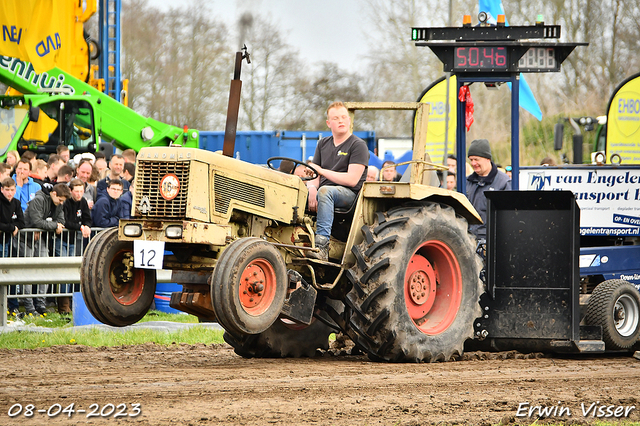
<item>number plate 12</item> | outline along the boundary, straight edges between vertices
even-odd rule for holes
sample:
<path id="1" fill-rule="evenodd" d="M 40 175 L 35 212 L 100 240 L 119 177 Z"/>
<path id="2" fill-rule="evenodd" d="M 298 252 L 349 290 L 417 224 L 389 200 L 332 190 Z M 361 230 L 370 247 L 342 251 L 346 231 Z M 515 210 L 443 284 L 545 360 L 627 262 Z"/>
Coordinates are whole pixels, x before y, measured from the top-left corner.
<path id="1" fill-rule="evenodd" d="M 134 240 L 134 263 L 136 268 L 151 269 L 163 269 L 163 264 L 165 241 L 144 241 Z"/>

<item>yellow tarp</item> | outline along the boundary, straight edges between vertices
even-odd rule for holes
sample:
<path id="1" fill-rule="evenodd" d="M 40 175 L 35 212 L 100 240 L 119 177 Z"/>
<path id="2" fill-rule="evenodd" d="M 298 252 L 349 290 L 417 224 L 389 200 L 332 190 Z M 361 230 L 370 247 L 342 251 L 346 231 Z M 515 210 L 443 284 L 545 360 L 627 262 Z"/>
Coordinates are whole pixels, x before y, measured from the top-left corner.
<path id="1" fill-rule="evenodd" d="M 444 157 L 445 143 L 446 119 L 445 115 L 446 107 L 446 79 L 442 80 L 430 86 L 422 95 L 418 102 L 430 104 L 428 131 L 426 137 L 425 150 L 434 162 L 441 162 Z M 448 154 L 454 153 L 456 142 L 457 112 L 457 81 L 455 76 L 451 76 L 449 84 L 449 111 L 448 124 L 447 147 Z"/>
<path id="2" fill-rule="evenodd" d="M 59 5 L 65 0 L 3 0 L 0 9 L 0 29 L 2 33 L 0 37 L 0 54 L 31 62 L 37 73 L 52 69 L 56 64 L 58 52 L 64 41 L 61 36 L 60 26 Z"/>

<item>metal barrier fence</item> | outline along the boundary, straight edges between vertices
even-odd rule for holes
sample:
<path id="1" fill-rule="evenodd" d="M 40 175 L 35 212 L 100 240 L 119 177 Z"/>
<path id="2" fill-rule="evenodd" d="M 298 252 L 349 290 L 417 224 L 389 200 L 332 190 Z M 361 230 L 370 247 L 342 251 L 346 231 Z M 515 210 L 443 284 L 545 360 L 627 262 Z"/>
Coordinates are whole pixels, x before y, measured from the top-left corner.
<path id="1" fill-rule="evenodd" d="M 80 275 L 80 268 L 82 261 L 82 254 L 92 238 L 107 228 L 93 228 L 90 237 L 83 239 L 80 232 L 76 233 L 65 229 L 60 235 L 38 229 L 26 228 L 19 231 L 17 235 L 10 237 L 2 233 L 0 249 L 0 309 L 1 315 L 0 326 L 5 327 L 7 323 L 8 299 L 25 300 L 37 297 L 53 298 L 62 297 L 72 297 L 74 291 L 79 291 Z M 157 283 L 164 283 L 173 282 L 171 270 L 157 270 Z"/>
<path id="2" fill-rule="evenodd" d="M 90 240 L 105 228 L 93 228 L 90 237 L 84 239 L 81 233 L 64 229 L 61 234 L 32 228 L 24 228 L 12 237 L 3 232 L 0 241 L 0 307 L 3 313 L 2 327 L 6 325 L 6 317 L 4 313 L 8 312 L 8 299 L 22 299 L 28 310 L 33 310 L 35 298 L 39 298 L 38 305 L 47 303 L 45 298 L 72 297 L 74 291 L 79 291 L 79 271 L 83 252 Z"/>

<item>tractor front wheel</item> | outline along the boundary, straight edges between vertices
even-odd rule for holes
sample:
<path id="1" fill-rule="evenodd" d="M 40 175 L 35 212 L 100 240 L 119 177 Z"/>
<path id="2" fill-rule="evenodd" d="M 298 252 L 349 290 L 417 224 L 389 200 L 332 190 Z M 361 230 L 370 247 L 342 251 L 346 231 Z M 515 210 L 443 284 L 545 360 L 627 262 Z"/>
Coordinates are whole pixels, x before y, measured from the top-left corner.
<path id="1" fill-rule="evenodd" d="M 87 307 L 94 317 L 105 324 L 121 327 L 138 322 L 147 312 L 153 301 L 156 284 L 156 270 L 134 268 L 133 255 L 133 242 L 118 241 L 118 228 L 113 228 L 104 231 L 96 236 L 91 242 L 84 255 L 81 267 L 81 290 Z"/>
<path id="2" fill-rule="evenodd" d="M 234 335 L 242 336 L 262 333 L 274 323 L 282 310 L 287 290 L 287 276 L 285 264 L 279 252 L 270 244 L 258 238 L 249 237 L 234 241 L 223 251 L 216 265 L 212 276 L 211 287 L 212 304 L 218 322 L 227 331 Z"/>

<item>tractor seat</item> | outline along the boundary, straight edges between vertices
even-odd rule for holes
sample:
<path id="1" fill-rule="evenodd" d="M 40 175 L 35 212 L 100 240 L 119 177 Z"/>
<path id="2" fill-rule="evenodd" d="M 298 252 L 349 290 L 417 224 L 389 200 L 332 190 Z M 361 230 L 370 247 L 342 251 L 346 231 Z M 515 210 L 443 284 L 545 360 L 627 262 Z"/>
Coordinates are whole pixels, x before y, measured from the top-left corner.
<path id="1" fill-rule="evenodd" d="M 354 215 L 355 209 L 359 196 L 358 194 L 351 205 L 347 208 L 334 208 L 334 219 L 331 234 L 333 237 L 341 241 L 346 242 Z"/>

